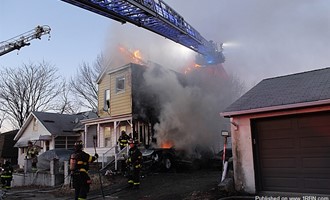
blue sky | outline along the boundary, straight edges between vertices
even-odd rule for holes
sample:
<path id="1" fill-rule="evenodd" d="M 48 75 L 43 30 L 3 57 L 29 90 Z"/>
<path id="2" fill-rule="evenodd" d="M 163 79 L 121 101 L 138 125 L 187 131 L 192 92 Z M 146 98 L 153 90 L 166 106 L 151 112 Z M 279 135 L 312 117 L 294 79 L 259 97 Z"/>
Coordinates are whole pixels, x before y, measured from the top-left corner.
<path id="1" fill-rule="evenodd" d="M 330 60 L 330 5 L 328 0 L 227 0 L 191 0 L 187 1 L 171 0 L 164 0 L 207 39 L 217 42 L 236 44 L 225 48 L 226 61 L 225 70 L 236 74 L 248 83 L 258 83 L 261 79 L 325 67 L 329 66 Z M 41 41 L 36 40 L 32 41 L 30 46 L 22 48 L 17 56 L 17 50 L 0 57 L 0 67 L 19 66 L 23 63 L 47 61 L 59 68 L 60 72 L 66 76 L 73 75 L 79 65 L 83 62 L 92 63 L 102 51 L 112 59 L 117 58 L 114 53 L 116 45 L 122 44 L 131 49 L 141 49 L 145 59 L 154 61 L 169 67 L 178 67 L 182 66 L 191 59 L 192 52 L 169 40 L 143 29 L 130 24 L 121 25 L 117 22 L 58 0 L 0 0 L 0 42 L 32 29 L 38 25 L 48 25 L 52 28 L 50 42 L 44 36 Z"/>
<path id="2" fill-rule="evenodd" d="M 53 64 L 60 69 L 61 73 L 71 74 L 75 71 L 76 67 L 84 61 L 89 62 L 95 60 L 96 56 L 101 52 L 106 38 L 106 34 L 114 22 L 90 12 L 88 12 L 61 1 L 51 0 L 31 0 L 27 1 L 11 0 L 1 0 L 0 5 L 1 9 L 0 16 L 0 40 L 3 41 L 30 30 L 39 25 L 49 25 L 51 28 L 51 37 L 49 41 L 47 36 L 43 36 L 41 40 L 32 40 L 30 46 L 24 47 L 19 51 L 14 51 L 0 57 L 0 66 L 19 66 L 23 63 L 34 62 L 39 62 L 44 60 Z"/>

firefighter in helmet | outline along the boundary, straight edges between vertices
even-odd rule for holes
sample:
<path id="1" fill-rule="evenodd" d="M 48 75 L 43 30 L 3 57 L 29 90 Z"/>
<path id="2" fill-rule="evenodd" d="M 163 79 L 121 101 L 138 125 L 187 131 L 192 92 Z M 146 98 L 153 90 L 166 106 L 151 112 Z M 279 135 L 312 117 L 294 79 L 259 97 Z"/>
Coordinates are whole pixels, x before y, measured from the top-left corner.
<path id="1" fill-rule="evenodd" d="M 122 130 L 121 133 L 120 137 L 118 139 L 119 147 L 120 145 L 120 150 L 121 150 L 126 147 L 128 146 L 128 142 L 130 138 L 124 130 Z"/>
<path id="2" fill-rule="evenodd" d="M 37 156 L 38 156 L 40 150 L 37 146 L 32 143 L 32 141 L 28 141 L 27 154 L 27 159 L 30 159 L 32 162 L 32 171 L 36 171 L 37 169 L 37 164 L 38 160 Z"/>
<path id="3" fill-rule="evenodd" d="M 12 177 L 13 172 L 13 168 L 10 162 L 8 161 L 7 160 L 3 166 L 2 165 L 3 169 L 3 170 L 1 174 L 1 178 L 2 188 L 7 189 L 11 189 L 11 183 L 13 176 Z"/>
<path id="4" fill-rule="evenodd" d="M 75 149 L 74 153 L 71 155 L 70 160 L 70 165 L 71 175 L 73 179 L 73 187 L 75 190 L 75 200 L 82 200 L 86 199 L 90 188 L 91 180 L 88 174 L 89 167 L 89 163 L 93 162 L 98 159 L 98 155 L 96 152 L 94 156 L 92 156 L 87 153 L 83 151 L 83 142 L 80 140 L 74 144 Z"/>
<path id="5" fill-rule="evenodd" d="M 128 183 L 134 188 L 139 188 L 140 182 L 140 173 L 142 166 L 142 154 L 138 147 L 137 148 L 138 141 L 131 139 L 129 141 L 130 150 L 129 148 L 128 158 L 126 161 L 128 168 L 129 172 L 128 179 Z"/>
<path id="6" fill-rule="evenodd" d="M 120 138 L 119 136 L 118 141 L 120 147 L 120 151 L 121 150 L 128 146 L 128 143 L 130 139 L 130 136 L 128 135 L 127 134 L 123 129 L 121 132 Z M 126 172 L 127 167 L 126 165 L 125 159 L 121 161 L 121 171 L 124 175 Z M 125 157 L 126 155 L 126 151 L 121 154 Z"/>

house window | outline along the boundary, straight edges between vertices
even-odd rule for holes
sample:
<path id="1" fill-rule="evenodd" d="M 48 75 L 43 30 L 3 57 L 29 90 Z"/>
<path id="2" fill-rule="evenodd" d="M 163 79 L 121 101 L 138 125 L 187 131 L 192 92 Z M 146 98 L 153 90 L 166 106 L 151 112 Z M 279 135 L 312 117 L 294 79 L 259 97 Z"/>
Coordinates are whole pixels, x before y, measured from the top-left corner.
<path id="1" fill-rule="evenodd" d="M 33 123 L 33 131 L 38 131 L 38 122 L 36 118 L 34 118 Z"/>
<path id="2" fill-rule="evenodd" d="M 121 77 L 117 77 L 116 80 L 116 93 L 123 92 L 125 91 L 125 77 L 123 76 L 119 76 Z"/>
<path id="3" fill-rule="evenodd" d="M 110 107 L 110 91 L 108 88 L 106 91 L 105 89 L 104 98 L 104 110 L 108 110 Z"/>
<path id="4" fill-rule="evenodd" d="M 69 149 L 73 149 L 74 147 L 75 142 L 78 140 L 78 137 L 69 137 L 63 136 L 59 136 L 55 138 L 55 148 L 62 148 Z"/>

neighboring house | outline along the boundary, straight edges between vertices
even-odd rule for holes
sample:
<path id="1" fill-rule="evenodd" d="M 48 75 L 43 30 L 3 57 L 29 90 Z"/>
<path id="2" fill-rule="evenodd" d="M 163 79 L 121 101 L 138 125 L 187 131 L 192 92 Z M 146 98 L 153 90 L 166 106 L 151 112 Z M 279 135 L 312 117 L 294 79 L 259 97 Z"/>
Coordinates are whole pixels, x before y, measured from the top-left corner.
<path id="1" fill-rule="evenodd" d="M 18 147 L 18 163 L 20 167 L 24 167 L 24 161 L 26 154 L 27 144 L 29 140 L 33 142 L 37 145 L 41 147 L 41 153 L 51 149 L 60 148 L 71 149 L 74 147 L 74 143 L 79 139 L 84 137 L 84 126 L 80 122 L 80 120 L 92 117 L 96 117 L 96 114 L 92 112 L 87 112 L 76 114 L 64 114 L 41 112 L 32 112 L 24 123 L 20 130 L 19 130 L 14 138 L 16 142 L 15 147 Z"/>
<path id="2" fill-rule="evenodd" d="M 233 152 L 235 186 L 237 190 L 252 193 L 257 193 L 261 191 L 270 191 L 296 193 L 330 194 L 330 72 L 330 68 L 316 70 L 272 78 L 263 80 L 222 112 L 221 115 L 231 119 L 232 146 Z"/>
<path id="3" fill-rule="evenodd" d="M 19 129 L 10 131 L 0 134 L 0 163 L 5 163 L 5 161 L 9 161 L 13 164 L 11 165 L 17 165 L 18 153 L 18 149 L 14 147 L 15 143 L 14 138 L 18 131 L 18 130 Z"/>

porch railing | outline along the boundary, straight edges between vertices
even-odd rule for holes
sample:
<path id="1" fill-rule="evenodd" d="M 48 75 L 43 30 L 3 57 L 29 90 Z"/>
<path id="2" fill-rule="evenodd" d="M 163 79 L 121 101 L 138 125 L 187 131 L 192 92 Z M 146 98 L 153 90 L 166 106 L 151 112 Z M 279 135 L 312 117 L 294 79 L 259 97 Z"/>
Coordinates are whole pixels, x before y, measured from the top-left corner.
<path id="1" fill-rule="evenodd" d="M 96 148 L 97 153 L 100 155 L 101 155 L 99 159 L 101 158 L 102 162 L 102 167 L 101 171 L 105 169 L 110 163 L 114 162 L 115 164 L 115 169 L 117 172 L 118 168 L 118 161 L 124 159 L 125 159 L 124 156 L 125 154 L 128 155 L 128 151 L 129 149 L 130 148 L 126 147 L 119 151 L 119 146 L 117 145 L 115 145 L 109 148 L 109 149 L 104 147 L 100 148 L 101 147 Z M 85 148 L 84 151 L 92 155 L 95 153 L 95 149 L 93 148 Z"/>
<path id="2" fill-rule="evenodd" d="M 128 151 L 129 149 L 127 145 L 126 147 L 125 147 L 117 153 L 115 155 L 115 169 L 117 172 L 118 168 L 118 160 L 122 159 L 126 159 L 124 158 L 124 154 L 128 155 Z"/>
<path id="3" fill-rule="evenodd" d="M 102 169 L 104 169 L 106 165 L 104 164 L 107 163 L 107 166 L 111 161 L 112 163 L 113 159 L 108 160 L 106 159 L 113 157 L 111 156 L 115 156 L 116 159 L 116 155 L 118 150 L 118 145 L 115 145 L 113 146 L 102 154 Z M 109 154 L 111 155 L 108 155 Z"/>

